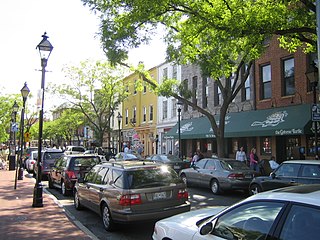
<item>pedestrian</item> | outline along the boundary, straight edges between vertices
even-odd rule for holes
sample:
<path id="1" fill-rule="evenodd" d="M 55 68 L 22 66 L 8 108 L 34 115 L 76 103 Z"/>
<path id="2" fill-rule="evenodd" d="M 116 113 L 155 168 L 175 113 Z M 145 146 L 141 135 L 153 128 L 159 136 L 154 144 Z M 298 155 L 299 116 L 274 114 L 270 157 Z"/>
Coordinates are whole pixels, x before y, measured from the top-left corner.
<path id="1" fill-rule="evenodd" d="M 193 157 L 192 158 L 191 165 L 195 164 L 199 159 L 198 151 L 195 151 Z"/>
<path id="2" fill-rule="evenodd" d="M 256 148 L 252 148 L 250 152 L 250 169 L 251 169 L 257 172 L 260 172 L 259 165 L 258 167 L 259 159 L 256 153 Z"/>
<path id="3" fill-rule="evenodd" d="M 243 147 L 241 145 L 240 149 L 236 152 L 236 160 L 238 160 L 245 163 L 247 162 L 247 157 Z"/>
<path id="4" fill-rule="evenodd" d="M 269 161 L 270 169 L 271 167 L 272 171 L 276 169 L 279 165 L 276 161 L 274 156 L 273 155 Z"/>

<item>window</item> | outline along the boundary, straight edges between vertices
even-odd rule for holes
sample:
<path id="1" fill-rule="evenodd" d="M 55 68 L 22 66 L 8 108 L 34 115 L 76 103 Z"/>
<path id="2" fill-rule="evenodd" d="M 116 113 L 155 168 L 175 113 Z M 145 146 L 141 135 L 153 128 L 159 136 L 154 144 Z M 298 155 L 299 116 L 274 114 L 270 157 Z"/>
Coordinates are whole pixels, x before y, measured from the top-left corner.
<path id="1" fill-rule="evenodd" d="M 149 121 L 153 121 L 153 105 L 150 105 L 149 108 Z"/>
<path id="2" fill-rule="evenodd" d="M 164 82 L 168 77 L 168 68 L 164 68 L 163 71 L 163 75 L 162 78 Z"/>
<path id="3" fill-rule="evenodd" d="M 168 102 L 167 101 L 163 101 L 163 119 L 167 119 L 168 115 L 167 117 L 167 112 Z"/>
<path id="4" fill-rule="evenodd" d="M 209 78 L 203 78 L 202 91 L 202 107 L 205 108 L 207 107 L 208 103 L 208 98 L 209 94 L 208 83 Z"/>
<path id="5" fill-rule="evenodd" d="M 172 99 L 172 117 L 176 117 L 177 115 L 177 99 Z"/>
<path id="6" fill-rule="evenodd" d="M 284 205 L 284 203 L 276 202 L 269 202 L 258 201 L 256 202 L 252 202 L 241 205 L 225 213 L 218 218 L 215 225 L 214 229 L 211 234 L 218 236 L 224 239 L 244 239 L 248 240 L 259 239 L 266 239 L 267 235 L 270 230 L 273 223 Z"/>
<path id="7" fill-rule="evenodd" d="M 187 90 L 188 88 L 188 79 L 184 79 L 183 82 L 183 89 Z M 184 112 L 187 112 L 188 110 L 188 105 L 186 104 L 184 104 L 183 108 Z"/>
<path id="8" fill-rule="evenodd" d="M 177 65 L 173 65 L 172 68 L 172 77 L 173 79 L 177 79 L 177 70 L 178 66 Z"/>
<path id="9" fill-rule="evenodd" d="M 242 90 L 241 100 L 243 101 L 250 100 L 251 98 L 250 85 L 251 81 L 250 72 L 249 74 L 246 80 L 245 79 L 245 84 Z M 246 64 L 245 69 L 245 71 L 248 71 L 248 67 Z"/>
<path id="10" fill-rule="evenodd" d="M 137 109 L 135 105 L 133 108 L 133 121 L 135 124 L 136 120 L 136 113 Z"/>
<path id="11" fill-rule="evenodd" d="M 271 65 L 269 64 L 261 67 L 261 86 L 262 84 L 261 91 L 261 99 L 266 99 L 271 98 Z"/>
<path id="12" fill-rule="evenodd" d="M 146 93 L 147 89 L 146 83 L 144 81 L 143 83 L 143 93 Z"/>
<path id="13" fill-rule="evenodd" d="M 97 173 L 99 169 L 99 167 L 97 166 L 93 167 L 85 176 L 85 181 L 89 183 L 94 183 L 97 175 Z"/>
<path id="14" fill-rule="evenodd" d="M 146 107 L 143 107 L 143 122 L 147 122 L 146 121 L 147 110 Z"/>
<path id="15" fill-rule="evenodd" d="M 290 58 L 283 61 L 283 73 L 284 89 L 284 96 L 293 95 L 295 94 L 295 88 L 294 69 L 294 58 Z"/>
<path id="16" fill-rule="evenodd" d="M 276 176 L 285 177 L 296 177 L 298 176 L 298 172 L 300 168 L 300 164 L 295 164 L 285 163 L 287 164 L 282 164 L 275 172 Z"/>
<path id="17" fill-rule="evenodd" d="M 272 150 L 271 145 L 271 138 L 269 137 L 262 137 L 261 140 L 261 155 L 271 155 Z"/>
<path id="18" fill-rule="evenodd" d="M 129 121 L 128 117 L 129 113 L 128 114 L 128 109 L 126 109 L 125 112 L 125 124 L 127 125 Z"/>
<path id="19" fill-rule="evenodd" d="M 283 227 L 281 231 L 280 238 L 278 239 L 288 240 L 286 239 L 295 240 L 301 239 L 308 240 L 319 239 L 320 225 L 320 209 L 309 206 L 297 205 L 293 205 L 287 217 Z"/>
<path id="20" fill-rule="evenodd" d="M 192 79 L 192 93 L 193 91 L 192 102 L 195 104 L 197 104 L 197 91 L 198 77 L 196 76 L 195 75 Z"/>
<path id="21" fill-rule="evenodd" d="M 218 85 L 218 84 L 215 83 L 214 86 L 214 106 L 218 106 L 218 105 L 222 104 L 222 96 L 221 91 Z"/>
<path id="22" fill-rule="evenodd" d="M 134 89 L 133 93 L 136 94 L 137 94 L 137 80 L 134 80 L 134 87 L 133 85 Z"/>
<path id="23" fill-rule="evenodd" d="M 105 180 L 105 176 L 107 172 L 110 169 L 106 168 L 101 168 L 97 175 L 96 179 L 95 180 L 95 184 L 106 184 L 107 182 Z"/>

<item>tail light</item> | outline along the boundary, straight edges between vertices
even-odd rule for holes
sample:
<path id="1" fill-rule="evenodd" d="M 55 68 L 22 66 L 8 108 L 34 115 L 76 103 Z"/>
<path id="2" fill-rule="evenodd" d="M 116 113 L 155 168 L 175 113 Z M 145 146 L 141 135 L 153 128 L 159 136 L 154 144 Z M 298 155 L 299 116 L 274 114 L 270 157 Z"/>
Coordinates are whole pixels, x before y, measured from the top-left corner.
<path id="1" fill-rule="evenodd" d="M 243 179 L 246 177 L 242 174 L 236 173 L 231 173 L 233 174 L 229 174 L 228 177 L 230 179 Z"/>
<path id="2" fill-rule="evenodd" d="M 122 206 L 127 206 L 140 204 L 142 203 L 140 194 L 125 194 L 127 195 L 123 195 L 120 197 L 119 204 Z"/>
<path id="3" fill-rule="evenodd" d="M 37 162 L 35 161 L 31 161 L 30 164 L 35 164 Z"/>
<path id="4" fill-rule="evenodd" d="M 66 171 L 66 175 L 70 178 L 68 179 L 77 179 L 77 177 L 74 171 Z"/>
<path id="5" fill-rule="evenodd" d="M 188 199 L 188 191 L 185 189 L 180 189 L 178 192 L 178 199 Z"/>

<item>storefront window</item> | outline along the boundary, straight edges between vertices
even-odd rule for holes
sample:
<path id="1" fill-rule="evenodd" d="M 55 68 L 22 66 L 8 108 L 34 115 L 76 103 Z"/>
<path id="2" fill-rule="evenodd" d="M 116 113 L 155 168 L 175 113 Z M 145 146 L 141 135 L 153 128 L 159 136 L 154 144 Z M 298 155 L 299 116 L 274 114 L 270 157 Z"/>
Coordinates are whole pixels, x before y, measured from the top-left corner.
<path id="1" fill-rule="evenodd" d="M 311 135 L 307 136 L 307 156 L 315 156 L 315 139 L 314 135 Z M 320 149 L 319 140 L 318 138 L 318 154 L 320 153 Z"/>
<path id="2" fill-rule="evenodd" d="M 300 138 L 298 137 L 287 137 L 286 150 L 287 151 L 286 154 L 288 159 L 298 159 L 300 158 L 294 150 L 299 148 L 298 147 L 300 146 Z"/>
<path id="3" fill-rule="evenodd" d="M 271 155 L 272 151 L 271 146 L 271 138 L 269 137 L 262 137 L 261 140 L 261 155 Z"/>

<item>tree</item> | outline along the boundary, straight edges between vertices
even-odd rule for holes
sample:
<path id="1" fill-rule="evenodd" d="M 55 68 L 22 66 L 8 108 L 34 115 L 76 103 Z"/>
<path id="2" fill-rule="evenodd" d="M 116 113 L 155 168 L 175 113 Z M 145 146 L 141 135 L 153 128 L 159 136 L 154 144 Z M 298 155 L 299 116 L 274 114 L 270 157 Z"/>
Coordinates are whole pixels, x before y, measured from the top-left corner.
<path id="1" fill-rule="evenodd" d="M 121 68 L 112 66 L 107 62 L 100 61 L 92 62 L 88 60 L 80 63 L 80 66 L 69 66 L 64 69 L 66 76 L 70 83 L 52 86 L 54 92 L 59 94 L 70 106 L 74 111 L 82 113 L 85 120 L 95 132 L 98 143 L 101 147 L 104 134 L 110 132 L 110 124 L 111 118 L 119 105 L 127 95 L 122 81 L 123 77 L 123 73 Z"/>
<path id="2" fill-rule="evenodd" d="M 82 0 L 101 16 L 101 24 L 100 35 L 104 50 L 107 56 L 111 62 L 124 64 L 130 49 L 149 42 L 160 23 L 166 28 L 167 57 L 168 61 L 175 61 L 182 64 L 198 64 L 205 75 L 216 81 L 222 95 L 223 101 L 220 111 L 219 126 L 216 122 L 211 112 L 196 105 L 190 99 L 190 91 L 183 86 L 174 81 L 166 81 L 164 85 L 160 86 L 139 68 L 144 80 L 149 82 L 156 89 L 159 94 L 166 96 L 173 96 L 197 110 L 208 117 L 216 136 L 219 156 L 224 156 L 224 121 L 229 105 L 244 85 L 254 60 L 258 58 L 265 51 L 264 42 L 276 34 L 279 38 L 281 45 L 291 51 L 295 51 L 299 47 L 303 47 L 307 51 L 314 50 L 316 36 L 315 25 L 315 7 L 312 1 L 304 0 L 288 0 L 284 1 L 264 0 L 213 0 L 209 1 L 205 0 L 160 0 L 132 1 L 122 0 L 118 1 L 110 0 L 105 1 L 97 0 Z"/>

